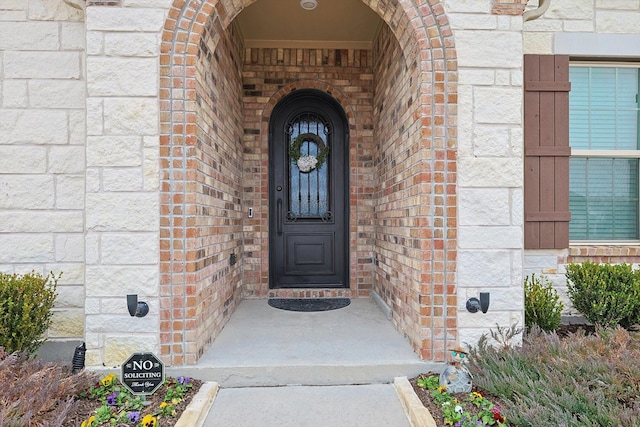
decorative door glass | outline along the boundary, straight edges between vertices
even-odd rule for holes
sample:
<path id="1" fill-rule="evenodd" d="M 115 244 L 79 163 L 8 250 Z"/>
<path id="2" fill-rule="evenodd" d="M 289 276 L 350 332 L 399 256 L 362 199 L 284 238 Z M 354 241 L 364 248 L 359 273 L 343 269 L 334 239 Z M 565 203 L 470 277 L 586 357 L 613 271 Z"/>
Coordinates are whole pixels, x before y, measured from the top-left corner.
<path id="1" fill-rule="evenodd" d="M 331 128 L 318 115 L 307 113 L 296 117 L 292 120 L 287 128 L 287 136 L 289 143 L 289 203 L 287 217 L 287 221 L 295 221 L 299 219 L 318 219 L 329 222 L 332 218 L 330 201 L 329 173 L 330 169 L 328 165 L 331 156 L 330 143 Z"/>

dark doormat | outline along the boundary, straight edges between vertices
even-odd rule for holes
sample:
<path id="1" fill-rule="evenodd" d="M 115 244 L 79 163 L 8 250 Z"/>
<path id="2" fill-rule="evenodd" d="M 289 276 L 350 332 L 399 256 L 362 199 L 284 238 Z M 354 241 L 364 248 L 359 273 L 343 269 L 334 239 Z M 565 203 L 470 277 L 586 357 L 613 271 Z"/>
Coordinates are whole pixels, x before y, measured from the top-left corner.
<path id="1" fill-rule="evenodd" d="M 325 311 L 343 308 L 350 304 L 350 298 L 327 298 L 307 299 L 273 298 L 268 300 L 268 304 L 273 307 L 284 310 L 306 312 Z"/>

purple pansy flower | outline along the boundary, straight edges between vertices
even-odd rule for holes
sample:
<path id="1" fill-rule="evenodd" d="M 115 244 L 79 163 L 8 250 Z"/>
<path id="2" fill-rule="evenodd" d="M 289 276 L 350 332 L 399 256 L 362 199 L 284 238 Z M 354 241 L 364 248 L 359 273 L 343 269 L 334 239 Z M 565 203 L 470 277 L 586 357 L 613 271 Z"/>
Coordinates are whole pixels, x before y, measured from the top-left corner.
<path id="1" fill-rule="evenodd" d="M 117 397 L 119 394 L 119 392 L 115 392 L 111 394 L 107 396 L 106 395 L 106 399 L 107 405 L 112 406 L 114 406 L 115 405 L 117 401 Z"/>
<path id="2" fill-rule="evenodd" d="M 137 411 L 133 411 L 135 412 L 130 412 L 126 415 L 129 420 L 129 422 L 134 423 L 138 422 L 140 418 L 140 413 Z"/>

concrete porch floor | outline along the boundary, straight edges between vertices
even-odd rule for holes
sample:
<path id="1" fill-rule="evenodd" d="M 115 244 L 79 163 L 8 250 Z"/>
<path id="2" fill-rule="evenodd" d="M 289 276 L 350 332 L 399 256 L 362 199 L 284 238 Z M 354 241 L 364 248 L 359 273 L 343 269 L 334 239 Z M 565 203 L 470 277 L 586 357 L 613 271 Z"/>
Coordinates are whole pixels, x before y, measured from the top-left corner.
<path id="1" fill-rule="evenodd" d="M 227 324 L 211 346 L 195 365 L 167 368 L 167 375 L 186 375 L 207 381 L 215 381 L 222 387 L 244 387 L 298 385 L 336 385 L 389 383 L 397 376 L 412 376 L 432 370 L 441 371 L 442 364 L 421 361 L 377 304 L 371 299 L 353 299 L 348 307 L 331 311 L 306 313 L 285 311 L 270 307 L 266 300 L 243 300 Z"/>

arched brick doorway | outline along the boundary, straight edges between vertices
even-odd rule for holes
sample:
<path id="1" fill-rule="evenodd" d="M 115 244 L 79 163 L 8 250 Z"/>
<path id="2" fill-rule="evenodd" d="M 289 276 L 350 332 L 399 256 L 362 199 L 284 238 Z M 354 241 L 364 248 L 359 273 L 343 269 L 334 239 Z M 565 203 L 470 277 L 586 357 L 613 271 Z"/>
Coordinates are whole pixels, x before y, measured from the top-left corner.
<path id="1" fill-rule="evenodd" d="M 444 349 L 456 336 L 456 300 L 455 277 L 456 241 L 456 64 L 452 37 L 442 5 L 438 1 L 417 6 L 412 2 L 366 2 L 386 23 L 369 52 L 332 50 L 325 63 L 324 52 L 305 52 L 298 58 L 271 48 L 258 53 L 244 48 L 232 22 L 244 6 L 230 0 L 175 0 L 164 28 L 160 69 L 161 127 L 161 355 L 171 364 L 195 363 L 226 322 L 241 298 L 280 295 L 368 297 L 375 291 L 393 309 L 395 323 L 423 359 L 444 361 Z M 348 114 L 350 136 L 350 288 L 342 290 L 268 290 L 268 199 L 267 195 L 268 123 L 274 104 L 287 93 L 301 87 L 321 89 L 331 94 Z M 318 62 L 334 69 L 339 58 L 339 76 L 331 78 Z M 291 81 L 274 77 L 272 65 L 280 66 Z"/>

